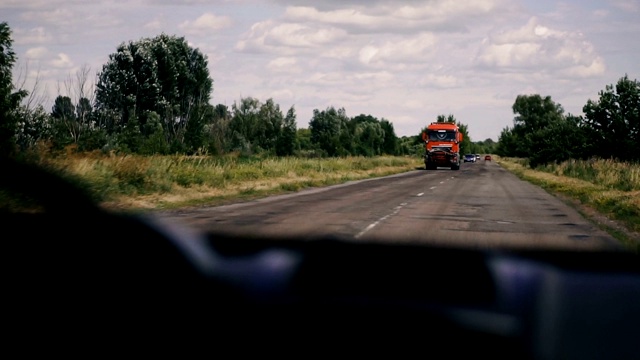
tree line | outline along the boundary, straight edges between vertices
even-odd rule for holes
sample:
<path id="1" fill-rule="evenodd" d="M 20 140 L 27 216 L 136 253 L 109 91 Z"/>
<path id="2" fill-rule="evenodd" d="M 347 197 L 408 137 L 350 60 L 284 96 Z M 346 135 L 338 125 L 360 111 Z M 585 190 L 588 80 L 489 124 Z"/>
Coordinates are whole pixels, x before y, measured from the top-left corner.
<path id="1" fill-rule="evenodd" d="M 598 100 L 588 100 L 583 107 L 583 117 L 565 113 L 562 106 L 552 100 L 550 96 L 532 95 L 518 95 L 512 107 L 514 116 L 513 126 L 504 128 L 500 135 L 496 149 L 498 155 L 511 157 L 528 158 L 531 167 L 573 159 L 601 158 L 635 162 L 640 161 L 640 82 L 625 75 L 614 85 L 608 85 L 600 91 Z"/>
<path id="2" fill-rule="evenodd" d="M 398 138 L 390 120 L 363 114 L 348 118 L 344 108 L 329 107 L 323 110 L 315 109 L 306 129 L 297 127 L 297 116 L 293 105 L 285 111 L 271 99 L 264 101 L 251 97 L 242 98 L 230 106 L 209 104 L 214 83 L 209 73 L 207 57 L 198 50 L 189 46 L 185 38 L 162 34 L 158 36 L 120 44 L 98 73 L 94 86 L 90 80 L 90 68 L 84 67 L 63 83 L 50 111 L 32 100 L 33 93 L 12 84 L 11 70 L 17 59 L 12 49 L 11 30 L 6 22 L 0 24 L 0 103 L 2 119 L 0 123 L 0 150 L 3 155 L 23 153 L 42 145 L 54 151 L 72 147 L 80 151 L 97 150 L 144 154 L 223 154 L 234 152 L 245 154 L 267 153 L 279 156 L 338 156 L 417 155 L 424 151 L 420 135 Z M 465 132 L 466 148 L 485 147 L 483 143 L 473 144 Z"/>

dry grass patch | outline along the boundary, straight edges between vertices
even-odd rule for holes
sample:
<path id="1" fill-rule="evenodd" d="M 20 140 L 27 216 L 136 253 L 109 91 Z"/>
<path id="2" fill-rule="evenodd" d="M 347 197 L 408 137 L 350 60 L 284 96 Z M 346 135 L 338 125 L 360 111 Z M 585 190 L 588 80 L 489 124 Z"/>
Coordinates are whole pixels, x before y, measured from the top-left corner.
<path id="1" fill-rule="evenodd" d="M 404 172 L 415 169 L 420 159 L 401 157 L 387 157 L 367 158 L 362 157 L 317 159 L 291 158 L 244 158 L 237 156 L 211 157 L 167 156 L 142 156 L 130 155 L 122 156 L 108 155 L 98 156 L 94 154 L 84 157 L 75 155 L 43 160 L 47 166 L 64 175 L 79 178 L 87 189 L 98 197 L 105 208 L 126 211 L 140 211 L 202 205 L 213 205 L 300 190 L 305 188 L 330 185 L 355 180 Z"/>

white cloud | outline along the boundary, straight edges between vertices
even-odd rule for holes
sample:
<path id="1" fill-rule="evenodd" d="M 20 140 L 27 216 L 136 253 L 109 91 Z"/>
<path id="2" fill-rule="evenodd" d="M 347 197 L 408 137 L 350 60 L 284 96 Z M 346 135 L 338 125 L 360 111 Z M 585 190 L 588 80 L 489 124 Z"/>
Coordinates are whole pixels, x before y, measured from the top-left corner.
<path id="1" fill-rule="evenodd" d="M 214 32 L 231 26 L 232 22 L 230 18 L 225 16 L 218 16 L 212 13 L 205 13 L 193 21 L 185 21 L 177 27 L 187 34 L 201 36 L 209 35 Z"/>
<path id="2" fill-rule="evenodd" d="M 300 73 L 300 68 L 298 65 L 296 58 L 292 57 L 279 57 L 272 60 L 268 63 L 267 68 L 272 71 L 276 72 L 293 73 Z"/>
<path id="3" fill-rule="evenodd" d="M 582 33 L 576 32 L 570 32 L 558 31 L 539 24 L 538 18 L 532 17 L 525 25 L 518 29 L 506 31 L 484 39 L 476 59 L 477 63 L 493 68 L 497 71 L 520 71 L 541 72 L 578 77 L 596 76 L 602 74 L 606 68 L 603 60 L 595 51 L 591 43 L 583 39 Z"/>
<path id="4" fill-rule="evenodd" d="M 490 15 L 495 16 L 498 11 L 505 7 L 502 0 L 478 0 L 471 2 L 467 2 L 455 0 L 439 0 L 435 1 L 399 1 L 387 2 L 375 1 L 355 4 L 346 2 L 337 4 L 331 9 L 319 10 L 321 6 L 314 3 L 313 7 L 305 6 L 288 6 L 284 16 L 287 21 L 326 24 L 351 30 L 353 32 L 361 32 L 392 33 L 410 30 L 416 31 L 435 30 L 459 31 L 466 28 L 466 23 L 471 19 Z"/>
<path id="5" fill-rule="evenodd" d="M 581 64 L 576 65 L 568 68 L 567 71 L 569 76 L 581 78 L 598 76 L 603 74 L 606 70 L 606 66 L 603 59 L 597 56 L 591 63 Z"/>
<path id="6" fill-rule="evenodd" d="M 73 67 L 73 63 L 68 55 L 63 53 L 59 53 L 56 59 L 53 59 L 51 62 L 52 66 L 56 68 L 71 68 Z"/>
<path id="7" fill-rule="evenodd" d="M 329 11 L 320 11 L 312 7 L 298 7 L 295 6 L 286 8 L 285 18 L 291 21 L 310 22 L 314 22 L 328 24 L 356 25 L 366 27 L 379 23 L 380 17 L 368 15 L 359 10 L 354 9 L 352 8 Z"/>
<path id="8" fill-rule="evenodd" d="M 395 17 L 403 19 L 428 19 L 429 22 L 436 22 L 441 21 L 446 22 L 452 18 L 456 18 L 472 16 L 476 16 L 489 13 L 495 10 L 502 1 L 490 0 L 462 1 L 456 0 L 443 0 L 441 1 L 428 1 L 421 3 L 401 6 L 396 8 L 391 14 Z"/>
<path id="9" fill-rule="evenodd" d="M 430 57 L 430 50 L 436 43 L 435 37 L 432 34 L 424 33 L 411 38 L 405 38 L 394 41 L 390 40 L 379 46 L 373 45 L 364 46 L 359 53 L 359 60 L 362 64 L 380 67 L 387 67 L 396 65 L 400 62 L 405 63 L 424 62 L 426 58 Z"/>
<path id="10" fill-rule="evenodd" d="M 331 43 L 347 35 L 344 31 L 334 28 L 314 28 L 301 24 L 284 23 L 274 27 L 264 36 L 264 44 L 271 46 L 302 47 L 314 47 Z"/>
<path id="11" fill-rule="evenodd" d="M 31 48 L 26 51 L 25 53 L 25 57 L 29 60 L 39 60 L 45 57 L 49 52 L 47 48 L 45 47 L 34 47 L 36 48 Z"/>
<path id="12" fill-rule="evenodd" d="M 265 52 L 272 51 L 276 49 L 280 51 L 293 50 L 303 48 L 313 48 L 337 42 L 346 38 L 348 34 L 344 31 L 336 28 L 319 28 L 297 23 L 278 23 L 271 21 L 258 23 L 253 25 L 244 39 L 239 41 L 236 46 L 236 50 L 241 51 L 256 52 Z"/>

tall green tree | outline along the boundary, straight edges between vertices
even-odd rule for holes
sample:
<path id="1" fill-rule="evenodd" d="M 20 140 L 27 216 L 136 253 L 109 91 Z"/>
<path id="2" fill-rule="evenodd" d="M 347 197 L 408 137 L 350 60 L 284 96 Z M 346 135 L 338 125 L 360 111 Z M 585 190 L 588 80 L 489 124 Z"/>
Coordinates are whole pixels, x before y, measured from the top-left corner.
<path id="1" fill-rule="evenodd" d="M 606 158 L 616 158 L 622 160 L 640 160 L 640 82 L 630 79 L 626 75 L 619 79 L 616 85 L 608 85 L 599 94 L 599 101 L 589 100 L 583 108 L 585 116 L 581 123 L 587 130 L 589 142 L 592 146 L 590 150 L 594 155 Z"/>
<path id="2" fill-rule="evenodd" d="M 80 130 L 81 125 L 76 118 L 76 107 L 72 102 L 71 98 L 67 96 L 57 96 L 52 107 L 51 115 L 54 131 L 54 142 L 60 147 L 73 143 L 77 143 L 81 129 Z"/>
<path id="3" fill-rule="evenodd" d="M 28 108 L 27 106 L 21 105 L 16 112 L 18 120 L 18 126 L 16 134 L 16 142 L 20 151 L 25 151 L 33 148 L 40 142 L 49 140 L 52 135 L 51 123 L 49 114 L 41 104 L 33 108 Z"/>
<path id="4" fill-rule="evenodd" d="M 454 122 L 456 123 L 459 129 L 459 132 L 463 135 L 463 139 L 461 143 L 460 144 L 460 152 L 461 156 L 464 154 L 472 153 L 472 140 L 469 134 L 468 127 L 469 126 L 458 121 Z"/>
<path id="5" fill-rule="evenodd" d="M 498 142 L 495 147 L 495 153 L 500 156 L 505 157 L 516 157 L 516 149 L 520 146 L 518 137 L 515 133 L 512 127 L 506 127 L 502 129 L 502 130 L 498 138 Z"/>
<path id="6" fill-rule="evenodd" d="M 276 154 L 279 156 L 287 156 L 294 155 L 298 148 L 297 129 L 296 114 L 293 105 L 288 111 L 283 121 L 281 133 L 276 145 Z"/>
<path id="7" fill-rule="evenodd" d="M 544 143 L 539 141 L 545 128 L 562 120 L 564 111 L 561 105 L 554 102 L 549 95 L 544 97 L 538 94 L 532 95 L 518 95 L 512 107 L 513 113 L 515 114 L 513 132 L 517 138 L 514 150 L 515 156 L 520 157 L 528 157 L 533 153 L 543 151 Z"/>
<path id="8" fill-rule="evenodd" d="M 250 97 L 240 98 L 240 102 L 235 102 L 232 106 L 232 115 L 229 126 L 231 137 L 231 147 L 235 150 L 252 153 L 255 149 L 255 143 L 257 131 L 259 115 L 261 104 L 257 98 Z"/>
<path id="9" fill-rule="evenodd" d="M 360 114 L 360 115 L 354 117 L 349 121 L 348 126 L 343 130 L 347 133 L 349 140 L 344 143 L 345 149 L 353 155 L 370 156 L 379 155 L 382 151 L 381 149 L 384 142 L 384 132 L 378 119 L 371 115 Z M 342 136 L 347 138 L 347 136 Z"/>
<path id="10" fill-rule="evenodd" d="M 314 108 L 312 118 L 309 123 L 309 127 L 311 134 L 311 139 L 312 143 L 316 144 L 320 150 L 324 151 L 329 156 L 343 156 L 348 154 L 345 144 L 351 144 L 348 128 L 349 119 L 344 108 L 337 109 L 334 107 L 330 107 L 322 111 Z"/>
<path id="11" fill-rule="evenodd" d="M 275 150 L 277 142 L 281 135 L 284 116 L 278 104 L 275 103 L 271 97 L 265 103 L 260 106 L 253 142 L 265 150 Z"/>
<path id="12" fill-rule="evenodd" d="M 209 139 L 209 150 L 211 153 L 220 155 L 230 150 L 231 139 L 229 127 L 231 119 L 231 112 L 226 104 L 219 104 L 214 107 L 212 113 L 212 121 L 206 125 L 205 131 L 207 132 Z"/>
<path id="13" fill-rule="evenodd" d="M 529 158 L 529 166 L 534 167 L 553 162 L 560 162 L 570 159 L 589 157 L 589 153 L 587 148 L 588 140 L 586 136 L 586 127 L 582 125 L 582 119 L 571 114 L 565 115 L 562 106 L 556 103 L 548 96 L 544 97 L 536 95 L 519 95 L 516 99 L 512 108 L 515 115 L 513 127 L 503 129 L 496 147 L 496 151 L 499 155 L 525 158 Z"/>
<path id="14" fill-rule="evenodd" d="M 6 156 L 13 155 L 16 150 L 16 133 L 18 124 L 18 120 L 16 112 L 22 99 L 27 96 L 27 92 L 23 90 L 15 91 L 12 78 L 12 69 L 17 59 L 12 48 L 13 41 L 11 37 L 11 31 L 9 26 L 5 21 L 0 24 L 0 156 Z"/>
<path id="15" fill-rule="evenodd" d="M 382 147 L 381 149 L 383 154 L 392 155 L 396 155 L 398 151 L 398 138 L 395 132 L 393 124 L 389 121 L 383 118 L 380 122 L 381 127 L 384 132 L 384 137 Z"/>
<path id="16" fill-rule="evenodd" d="M 104 122 L 111 132 L 118 132 L 124 129 L 126 124 L 133 119 L 138 122 L 139 133 L 144 135 L 142 130 L 152 112 L 158 115 L 168 142 L 176 148 L 186 147 L 185 138 L 189 127 L 200 127 L 208 113 L 205 108 L 208 104 L 213 87 L 213 81 L 209 75 L 207 57 L 197 49 L 191 47 L 184 38 L 163 34 L 152 38 L 146 38 L 121 44 L 102 68 L 96 86 L 96 107 L 108 121 Z M 129 128 L 128 133 L 132 134 L 137 133 Z"/>

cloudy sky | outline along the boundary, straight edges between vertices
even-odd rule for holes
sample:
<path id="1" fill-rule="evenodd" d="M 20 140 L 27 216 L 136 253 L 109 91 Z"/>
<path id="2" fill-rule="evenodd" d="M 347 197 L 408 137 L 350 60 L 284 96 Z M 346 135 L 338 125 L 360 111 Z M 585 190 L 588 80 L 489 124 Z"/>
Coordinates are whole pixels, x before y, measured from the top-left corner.
<path id="1" fill-rule="evenodd" d="M 559 1 L 537 0 L 331 0 L 323 1 L 301 0 L 0 0 L 0 21 L 9 23 L 18 60 L 14 70 L 14 80 L 29 90 L 37 76 L 46 109 L 58 94 L 67 95 L 62 84 L 84 67 L 91 69 L 92 79 L 119 44 L 165 33 L 180 36 L 207 55 L 214 88 L 211 103 L 230 105 L 244 97 L 254 97 L 263 102 L 272 97 L 285 113 L 292 105 L 296 110 L 298 127 L 307 127 L 314 109 L 324 110 L 328 107 L 344 108 L 348 116 L 367 114 L 392 121 L 398 136 L 414 135 L 440 114 L 453 114 L 459 121 L 468 125 L 472 140 L 497 139 L 502 129 L 513 124 L 512 104 L 518 94 L 549 95 L 569 113 L 580 115 L 587 99 L 597 100 L 599 92 L 626 74 L 632 79 L 640 79 L 640 0 L 573 0 Z"/>

